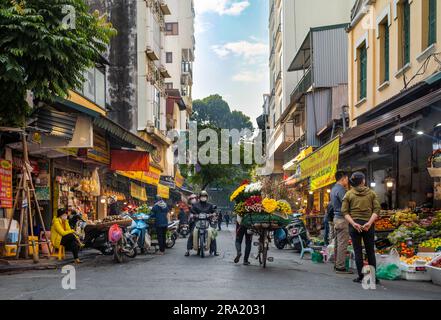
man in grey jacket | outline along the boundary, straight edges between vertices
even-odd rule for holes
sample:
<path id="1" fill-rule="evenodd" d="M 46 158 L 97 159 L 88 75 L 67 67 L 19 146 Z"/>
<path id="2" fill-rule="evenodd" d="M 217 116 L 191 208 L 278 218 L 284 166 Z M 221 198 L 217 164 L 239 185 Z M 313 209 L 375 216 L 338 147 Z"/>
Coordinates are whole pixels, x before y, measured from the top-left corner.
<path id="1" fill-rule="evenodd" d="M 332 206 L 334 214 L 335 242 L 335 269 L 336 273 L 344 273 L 349 274 L 353 272 L 347 270 L 345 265 L 346 255 L 349 238 L 349 227 L 348 223 L 342 213 L 341 210 L 343 199 L 346 193 L 349 186 L 349 179 L 348 174 L 342 171 L 338 171 L 336 174 L 336 180 L 337 182 L 334 186 L 331 191 L 330 198 L 330 205 Z"/>

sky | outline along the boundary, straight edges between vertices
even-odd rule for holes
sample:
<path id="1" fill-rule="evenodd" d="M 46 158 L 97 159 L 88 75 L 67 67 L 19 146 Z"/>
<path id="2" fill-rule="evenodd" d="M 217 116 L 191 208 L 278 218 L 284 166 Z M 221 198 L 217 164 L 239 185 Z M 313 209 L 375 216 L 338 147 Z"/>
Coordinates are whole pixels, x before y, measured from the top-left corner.
<path id="1" fill-rule="evenodd" d="M 195 29 L 196 45 L 194 69 L 194 76 L 193 99 L 200 99 L 213 94 L 220 94 L 229 105 L 232 110 L 240 110 L 250 117 L 254 124 L 257 117 L 262 113 L 263 95 L 269 92 L 269 73 L 268 64 L 269 56 L 268 33 L 268 19 L 269 9 L 268 0 L 194 0 L 196 13 Z"/>

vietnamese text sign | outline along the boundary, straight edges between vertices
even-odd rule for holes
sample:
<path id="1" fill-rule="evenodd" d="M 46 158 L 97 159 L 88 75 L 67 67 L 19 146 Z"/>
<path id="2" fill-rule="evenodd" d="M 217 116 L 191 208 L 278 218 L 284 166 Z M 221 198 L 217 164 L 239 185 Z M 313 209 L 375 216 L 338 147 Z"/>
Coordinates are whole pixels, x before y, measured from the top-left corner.
<path id="1" fill-rule="evenodd" d="M 131 185 L 131 195 L 132 197 L 142 201 L 147 201 L 147 196 L 146 189 L 132 182 Z"/>
<path id="2" fill-rule="evenodd" d="M 181 174 L 179 170 L 176 171 L 175 180 L 175 185 L 179 188 L 181 188 L 183 186 L 184 182 L 185 181 L 183 176 Z"/>
<path id="3" fill-rule="evenodd" d="M 335 183 L 335 176 L 337 169 L 339 158 L 339 154 L 340 140 L 337 138 L 300 162 L 301 174 L 302 179 L 310 178 L 311 182 L 310 183 L 312 191 L 322 188 L 330 184 Z"/>
<path id="4" fill-rule="evenodd" d="M 130 179 L 138 181 L 157 186 L 159 183 L 161 172 L 160 170 L 155 168 L 155 167 L 150 166 L 149 170 L 148 172 L 138 171 L 116 171 L 117 174 L 130 178 Z"/>
<path id="5" fill-rule="evenodd" d="M 0 159 L 0 208 L 13 208 L 12 181 L 12 163 L 8 160 Z"/>
<path id="6" fill-rule="evenodd" d="M 160 183 L 157 187 L 157 195 L 162 198 L 165 199 L 169 199 L 169 187 L 165 186 L 161 184 Z"/>

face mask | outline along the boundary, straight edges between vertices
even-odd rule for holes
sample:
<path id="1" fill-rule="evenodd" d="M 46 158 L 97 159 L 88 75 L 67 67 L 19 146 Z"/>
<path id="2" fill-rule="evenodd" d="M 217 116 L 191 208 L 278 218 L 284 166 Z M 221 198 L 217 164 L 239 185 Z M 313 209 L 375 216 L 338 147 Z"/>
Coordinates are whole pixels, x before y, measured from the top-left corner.
<path id="1" fill-rule="evenodd" d="M 198 201 L 195 199 L 191 199 L 190 203 L 193 204 L 194 204 Z"/>
<path id="2" fill-rule="evenodd" d="M 62 215 L 61 218 L 63 220 L 67 220 L 67 215 Z"/>
<path id="3" fill-rule="evenodd" d="M 202 202 L 206 202 L 208 200 L 207 197 L 201 197 L 200 200 Z"/>

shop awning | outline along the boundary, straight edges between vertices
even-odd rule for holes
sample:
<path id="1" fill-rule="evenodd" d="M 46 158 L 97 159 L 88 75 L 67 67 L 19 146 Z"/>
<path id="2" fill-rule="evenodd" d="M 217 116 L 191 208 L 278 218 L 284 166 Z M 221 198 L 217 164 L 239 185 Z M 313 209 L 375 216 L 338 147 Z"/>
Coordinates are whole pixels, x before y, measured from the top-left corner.
<path id="1" fill-rule="evenodd" d="M 284 165 L 283 168 L 286 171 L 292 171 L 296 169 L 296 165 L 314 151 L 312 147 L 308 147 L 308 148 L 303 150 L 293 159 Z"/>
<path id="2" fill-rule="evenodd" d="M 127 130 L 115 122 L 104 116 L 99 117 L 95 118 L 93 124 L 111 134 L 115 136 L 125 142 L 129 143 L 134 146 L 138 147 L 148 152 L 153 152 L 155 149 L 155 147 L 137 135 Z"/>
<path id="3" fill-rule="evenodd" d="M 372 135 L 373 132 L 395 122 L 397 118 L 404 119 L 412 115 L 436 102 L 441 100 L 441 88 L 420 98 L 378 117 L 378 118 L 368 121 L 346 131 L 341 138 L 341 144 L 346 145 L 365 135 Z"/>

